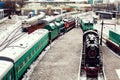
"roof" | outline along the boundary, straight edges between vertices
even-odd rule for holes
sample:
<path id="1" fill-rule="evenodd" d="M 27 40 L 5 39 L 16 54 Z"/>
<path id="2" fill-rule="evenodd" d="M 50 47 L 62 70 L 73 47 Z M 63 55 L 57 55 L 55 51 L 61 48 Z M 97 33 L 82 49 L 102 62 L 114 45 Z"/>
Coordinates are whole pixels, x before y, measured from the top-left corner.
<path id="1" fill-rule="evenodd" d="M 94 11 L 100 13 L 112 14 L 114 13 L 103 11 Z"/>
<path id="2" fill-rule="evenodd" d="M 41 18 L 45 17 L 45 13 L 44 12 L 40 12 L 40 15 L 35 16 L 27 19 L 22 22 L 23 24 L 22 28 L 23 27 L 31 27 L 26 25 L 34 25 L 38 24 L 38 20 L 43 19 Z M 28 24 L 25 24 L 26 23 Z"/>
<path id="3" fill-rule="evenodd" d="M 50 16 L 52 17 L 48 17 L 41 20 L 46 24 L 48 24 L 56 19 L 55 18 L 54 16 Z"/>
<path id="4" fill-rule="evenodd" d="M 90 23 L 88 22 L 93 23 L 93 21 L 89 19 L 82 19 L 84 23 Z"/>
<path id="5" fill-rule="evenodd" d="M 12 62 L 4 61 L 0 60 L 0 80 L 4 77 L 13 66 L 13 63 Z"/>
<path id="6" fill-rule="evenodd" d="M 67 22 L 71 22 L 75 20 L 73 17 L 67 17 L 69 18 L 64 18 L 63 21 Z"/>
<path id="7" fill-rule="evenodd" d="M 76 4 L 65 4 L 68 6 L 78 8 L 91 7 L 91 4 L 78 4 L 74 3 Z"/>
<path id="8" fill-rule="evenodd" d="M 62 24 L 58 22 L 55 22 L 56 27 L 57 26 L 60 26 Z"/>

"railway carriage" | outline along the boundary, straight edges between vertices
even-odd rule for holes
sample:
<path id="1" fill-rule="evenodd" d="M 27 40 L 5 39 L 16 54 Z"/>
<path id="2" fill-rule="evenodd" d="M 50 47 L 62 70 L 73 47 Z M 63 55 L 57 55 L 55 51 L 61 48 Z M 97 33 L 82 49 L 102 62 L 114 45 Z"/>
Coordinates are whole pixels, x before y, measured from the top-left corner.
<path id="1" fill-rule="evenodd" d="M 54 17 L 49 17 L 41 20 L 43 21 L 41 22 L 45 23 L 45 24 L 44 28 L 48 30 L 49 30 L 49 40 L 51 41 L 55 39 L 59 34 L 59 28 L 55 25 L 54 21 L 55 23 L 56 18 Z"/>
<path id="2" fill-rule="evenodd" d="M 55 23 L 55 24 L 59 29 L 59 33 L 65 33 L 65 29 L 64 24 L 63 17 L 65 17 L 65 14 L 63 14 L 55 16 L 56 20 L 54 23 Z"/>
<path id="3" fill-rule="evenodd" d="M 97 16 L 98 15 L 99 15 L 101 19 L 112 19 L 113 17 L 113 13 L 112 12 L 102 11 L 97 11 L 95 12 Z"/>
<path id="4" fill-rule="evenodd" d="M 40 13 L 39 15 L 38 15 L 27 19 L 22 22 L 22 28 L 23 32 L 26 32 L 31 33 L 36 30 L 42 28 L 42 26 L 40 26 L 40 24 L 44 26 L 45 25 L 41 23 L 41 18 L 42 20 L 45 16 L 45 13 L 41 12 Z"/>
<path id="5" fill-rule="evenodd" d="M 30 34 L 25 33 L 23 37 L 22 37 L 18 40 L 15 42 L 11 44 L 5 49 L 0 52 L 0 64 L 1 62 L 0 67 L 1 71 L 0 72 L 0 79 L 3 80 L 19 80 L 26 70 L 35 59 L 39 54 L 40 56 L 40 54 L 47 45 L 48 43 L 49 38 L 48 37 L 48 30 L 44 29 L 39 29 L 41 30 L 38 30 Z M 3 62 L 5 63 L 2 63 Z"/>
<path id="6" fill-rule="evenodd" d="M 61 33 L 65 33 L 64 21 L 58 19 L 54 22 L 55 24 L 58 28 L 59 30 L 59 35 Z"/>
<path id="7" fill-rule="evenodd" d="M 68 17 L 70 18 L 65 18 L 63 19 L 64 23 L 64 28 L 65 26 L 66 31 L 68 31 L 73 28 L 75 27 L 75 19 L 72 17 Z"/>

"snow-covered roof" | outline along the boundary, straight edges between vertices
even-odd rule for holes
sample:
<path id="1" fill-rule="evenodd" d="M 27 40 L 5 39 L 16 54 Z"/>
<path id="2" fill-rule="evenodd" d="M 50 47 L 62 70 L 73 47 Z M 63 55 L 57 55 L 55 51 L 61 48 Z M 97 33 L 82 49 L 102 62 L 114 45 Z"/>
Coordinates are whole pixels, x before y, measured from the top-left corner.
<path id="1" fill-rule="evenodd" d="M 65 16 L 65 14 L 59 14 L 61 15 L 56 15 L 55 18 L 57 19 L 61 18 Z"/>
<path id="2" fill-rule="evenodd" d="M 111 14 L 112 15 L 114 13 L 103 11 L 95 11 L 95 12 L 107 14 Z"/>
<path id="3" fill-rule="evenodd" d="M 25 34 L 13 43 L 6 47 L 4 50 L 0 51 L 0 56 L 5 57 L 3 56 L 10 58 L 14 60 L 15 63 L 21 56 L 25 54 L 25 52 L 26 52 L 39 40 L 45 35 L 48 33 L 48 30 L 44 29 L 40 29 L 38 30 L 37 30 L 34 32 L 30 34 L 25 33 Z"/>
<path id="4" fill-rule="evenodd" d="M 55 20 L 55 17 L 54 16 L 50 16 L 52 17 L 48 17 L 41 20 L 46 24 L 47 24 Z"/>
<path id="5" fill-rule="evenodd" d="M 60 26 L 61 24 L 62 23 L 55 22 L 55 25 Z"/>
<path id="6" fill-rule="evenodd" d="M 24 28 L 25 27 L 29 27 L 31 26 L 26 26 L 27 24 L 31 25 L 35 25 L 38 24 L 38 20 L 39 20 L 45 17 L 45 13 L 44 12 L 40 12 L 40 15 L 35 16 L 25 20 L 22 22 Z M 24 25 L 25 25 L 25 26 L 24 27 Z"/>
<path id="7" fill-rule="evenodd" d="M 74 21 L 75 19 L 72 17 L 68 17 L 70 18 L 63 18 L 63 21 L 70 22 Z"/>
<path id="8" fill-rule="evenodd" d="M 0 80 L 2 80 L 2 79 L 8 72 L 13 66 L 13 63 L 12 62 L 4 61 L 0 60 Z"/>
<path id="9" fill-rule="evenodd" d="M 84 23 L 90 23 L 88 22 L 93 23 L 93 21 L 89 19 L 82 19 Z"/>
<path id="10" fill-rule="evenodd" d="M 53 23 L 48 24 L 52 27 L 53 26 L 55 26 L 55 24 Z"/>

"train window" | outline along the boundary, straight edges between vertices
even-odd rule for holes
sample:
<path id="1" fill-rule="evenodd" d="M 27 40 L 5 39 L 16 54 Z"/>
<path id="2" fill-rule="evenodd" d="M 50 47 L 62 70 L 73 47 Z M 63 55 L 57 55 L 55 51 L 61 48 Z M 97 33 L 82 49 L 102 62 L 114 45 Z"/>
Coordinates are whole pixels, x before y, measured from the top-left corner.
<path id="1" fill-rule="evenodd" d="M 36 48 L 34 48 L 34 55 L 36 51 Z"/>
<path id="2" fill-rule="evenodd" d="M 35 47 L 35 53 L 37 51 L 37 47 Z"/>
<path id="3" fill-rule="evenodd" d="M 23 64 L 23 62 L 19 63 L 19 70 L 22 68 Z"/>
<path id="4" fill-rule="evenodd" d="M 18 66 L 18 72 L 21 68 L 21 65 Z"/>
<path id="5" fill-rule="evenodd" d="M 39 43 L 37 46 L 37 51 L 39 48 Z"/>
<path id="6" fill-rule="evenodd" d="M 19 67 L 16 67 L 16 72 L 20 71 L 19 70 Z"/>
<path id="7" fill-rule="evenodd" d="M 9 77 L 9 80 L 12 80 L 12 72 Z"/>
<path id="8" fill-rule="evenodd" d="M 4 16 L 4 11 L 2 9 L 0 12 L 0 18 L 1 20 Z"/>
<path id="9" fill-rule="evenodd" d="M 40 42 L 39 47 L 41 47 L 41 43 Z"/>
<path id="10" fill-rule="evenodd" d="M 39 42 L 38 48 L 40 48 L 40 44 Z"/>
<path id="11" fill-rule="evenodd" d="M 32 51 L 32 55 L 34 55 L 34 51 Z"/>
<path id="12" fill-rule="evenodd" d="M 23 60 L 23 64 L 25 64 L 27 61 L 25 57 Z"/>
<path id="13" fill-rule="evenodd" d="M 86 26 L 92 26 L 94 24 L 90 23 L 85 23 Z"/>
<path id="14" fill-rule="evenodd" d="M 37 51 L 39 48 L 39 44 L 37 47 Z"/>
<path id="15" fill-rule="evenodd" d="M 29 53 L 28 57 L 28 61 L 31 57 L 31 56 Z"/>
<path id="16" fill-rule="evenodd" d="M 38 48 L 39 50 L 40 46 L 39 44 L 37 48 Z"/>

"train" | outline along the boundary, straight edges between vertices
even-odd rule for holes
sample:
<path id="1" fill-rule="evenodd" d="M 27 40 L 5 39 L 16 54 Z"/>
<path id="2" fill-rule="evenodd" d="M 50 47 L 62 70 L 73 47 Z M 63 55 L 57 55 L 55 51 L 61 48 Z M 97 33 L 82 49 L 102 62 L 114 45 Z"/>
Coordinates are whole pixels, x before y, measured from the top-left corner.
<path id="1" fill-rule="evenodd" d="M 33 26 L 27 26 L 23 27 L 23 22 L 22 24 L 19 32 L 21 31 L 23 32 L 19 33 L 20 36 L 17 35 L 19 34 L 12 35 L 11 38 L 8 36 L 8 38 L 6 38 L 11 40 L 6 41 L 2 42 L 5 43 L 5 46 L 3 46 L 3 50 L 1 46 L 0 51 L 0 80 L 20 80 L 22 76 L 26 71 L 32 63 L 37 57 L 37 56 L 41 54 L 41 53 L 45 48 L 45 47 L 49 45 L 51 41 L 55 39 L 61 33 L 66 32 L 67 28 L 72 27 L 74 27 L 70 25 L 66 27 L 65 28 L 64 22 L 61 17 L 62 17 L 62 15 L 58 15 L 56 19 L 53 15 L 52 17 L 47 17 L 43 19 L 40 19 L 39 20 L 38 23 L 33 24 L 31 20 L 27 20 L 30 21 L 27 25 L 31 25 Z M 36 18 L 35 21 L 33 19 L 33 23 L 37 20 Z"/>
<path id="2" fill-rule="evenodd" d="M 93 21 L 85 18 L 81 18 L 78 20 L 78 24 L 79 22 L 81 29 L 84 31 L 82 32 L 89 30 L 94 30 L 94 25 Z"/>
<path id="3" fill-rule="evenodd" d="M 74 17 L 68 18 L 67 17 L 65 22 L 63 17 L 67 14 L 63 14 L 61 15 L 54 16 L 46 17 L 43 19 L 39 19 L 41 18 L 37 19 L 33 20 L 35 21 L 29 20 L 30 19 L 32 18 L 29 18 L 27 21 L 23 21 L 22 26 L 23 33 L 24 32 L 28 32 L 29 34 L 36 30 L 41 28 L 45 28 L 45 29 L 49 30 L 50 40 L 54 40 L 59 34 L 67 32 L 68 30 L 74 27 L 75 27 L 75 21 Z"/>
<path id="4" fill-rule="evenodd" d="M 27 19 L 22 22 L 22 28 L 23 32 L 27 32 L 30 27 L 32 26 L 36 26 L 40 24 L 40 20 L 45 17 L 45 13 L 44 12 L 40 12 L 40 14 L 38 15 Z"/>
<path id="5" fill-rule="evenodd" d="M 67 31 L 68 31 L 72 28 L 75 27 L 75 19 L 71 17 L 67 18 L 66 20 L 66 18 L 62 20 L 66 23 L 64 24 Z"/>
<path id="6" fill-rule="evenodd" d="M 103 63 L 102 65 L 101 54 L 99 42 L 99 36 L 97 32 L 93 30 L 88 30 L 84 32 L 83 35 L 83 45 L 82 54 L 81 69 L 81 73 L 84 72 L 86 73 L 86 77 L 89 78 L 98 78 L 98 75 L 100 71 L 101 73 L 102 67 Z"/>
<path id="7" fill-rule="evenodd" d="M 9 9 L 0 9 L 0 23 L 1 23 L 8 19 L 11 19 L 11 15 L 10 17 L 11 13 L 10 14 L 11 10 Z"/>
<path id="8" fill-rule="evenodd" d="M 35 59 L 39 54 L 40 56 L 40 54 L 47 45 L 49 40 L 49 39 L 48 35 L 49 31 L 45 29 L 39 29 L 30 34 L 26 33 L 24 33 L 24 35 L 15 41 L 10 43 L 7 43 L 10 45 L 6 47 L 6 48 L 1 51 L 0 52 L 0 80 L 19 80 L 26 70 Z"/>
<path id="9" fill-rule="evenodd" d="M 101 19 L 112 19 L 114 17 L 112 16 L 116 17 L 113 15 L 115 13 L 104 11 L 95 11 L 96 15 L 99 15 Z"/>
<path id="10" fill-rule="evenodd" d="M 120 38 L 117 37 L 120 37 L 120 34 L 114 31 L 110 30 L 109 33 L 109 37 L 110 38 L 106 39 L 106 43 L 107 47 L 108 47 L 112 50 L 117 54 L 120 55 Z"/>

